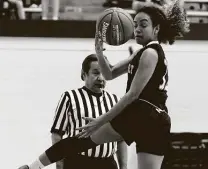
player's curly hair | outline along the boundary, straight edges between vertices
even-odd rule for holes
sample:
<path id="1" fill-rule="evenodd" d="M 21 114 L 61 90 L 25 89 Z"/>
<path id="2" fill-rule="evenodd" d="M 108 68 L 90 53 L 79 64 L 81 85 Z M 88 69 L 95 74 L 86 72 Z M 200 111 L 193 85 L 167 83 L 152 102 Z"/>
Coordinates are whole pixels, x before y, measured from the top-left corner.
<path id="1" fill-rule="evenodd" d="M 184 8 L 183 9 L 183 4 L 181 4 L 181 0 L 174 0 L 174 2 L 170 4 L 163 4 L 162 6 L 154 3 L 149 3 L 145 5 L 141 8 L 137 10 L 136 9 L 136 13 L 143 12 L 149 15 L 152 21 L 154 27 L 158 25 L 160 25 L 160 30 L 158 34 L 158 41 L 161 43 L 169 43 L 170 45 L 174 43 L 177 37 L 182 37 L 187 33 L 190 31 L 189 26 L 189 21 L 188 23 L 186 12 Z"/>

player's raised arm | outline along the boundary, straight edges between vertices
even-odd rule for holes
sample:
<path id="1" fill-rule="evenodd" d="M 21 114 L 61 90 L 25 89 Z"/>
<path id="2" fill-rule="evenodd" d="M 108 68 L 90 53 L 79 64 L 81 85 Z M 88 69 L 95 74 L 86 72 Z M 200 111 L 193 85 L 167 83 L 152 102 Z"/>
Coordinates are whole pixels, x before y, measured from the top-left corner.
<path id="1" fill-rule="evenodd" d="M 128 65 L 131 60 L 134 56 L 135 54 L 133 53 L 132 55 L 132 50 L 133 49 L 129 48 L 130 57 L 127 58 L 119 62 L 113 66 L 109 63 L 108 59 L 103 55 L 103 43 L 101 39 L 98 35 L 96 35 L 95 40 L 95 49 L 98 60 L 99 66 L 100 64 L 101 71 L 103 75 L 106 80 L 112 80 L 121 75 L 125 73 L 127 73 L 128 67 Z"/>
<path id="2" fill-rule="evenodd" d="M 95 47 L 102 73 L 106 80 L 111 80 L 127 72 L 129 61 L 130 63 L 131 57 L 124 60 L 120 62 L 114 66 L 111 66 L 108 61 L 104 56 L 103 58 L 103 42 L 107 43 L 109 45 L 113 46 L 117 46 L 121 45 L 125 43 L 133 37 L 134 28 L 134 24 L 132 16 L 126 12 L 126 11 L 121 8 L 109 8 L 104 11 L 98 18 L 96 24 L 96 30 Z"/>

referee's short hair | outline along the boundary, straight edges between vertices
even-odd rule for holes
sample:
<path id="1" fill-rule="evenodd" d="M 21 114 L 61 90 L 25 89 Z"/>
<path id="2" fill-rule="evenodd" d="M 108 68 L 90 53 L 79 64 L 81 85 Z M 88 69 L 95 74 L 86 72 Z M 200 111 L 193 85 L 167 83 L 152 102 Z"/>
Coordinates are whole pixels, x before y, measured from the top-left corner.
<path id="1" fill-rule="evenodd" d="M 83 60 L 82 65 L 81 78 L 84 82 L 84 75 L 83 77 L 84 73 L 88 73 L 90 69 L 91 63 L 91 62 L 98 61 L 96 54 L 91 54 L 89 55 Z"/>
<path id="2" fill-rule="evenodd" d="M 91 63 L 91 62 L 98 61 L 96 54 L 91 54 L 87 56 L 82 63 L 81 78 L 84 82 L 84 73 L 88 73 L 90 69 Z M 109 63 L 109 65 L 112 69 L 113 66 Z M 109 62 L 107 58 L 105 55 L 104 56 L 108 62 Z"/>

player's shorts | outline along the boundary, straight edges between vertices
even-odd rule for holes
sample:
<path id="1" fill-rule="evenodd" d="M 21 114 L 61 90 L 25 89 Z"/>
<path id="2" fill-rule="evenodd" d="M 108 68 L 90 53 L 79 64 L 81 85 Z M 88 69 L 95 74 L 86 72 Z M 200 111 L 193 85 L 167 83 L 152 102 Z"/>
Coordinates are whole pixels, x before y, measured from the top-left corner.
<path id="1" fill-rule="evenodd" d="M 137 152 L 143 152 L 158 155 L 165 155 L 166 152 L 169 146 L 170 140 L 170 133 L 171 123 L 169 115 L 164 111 L 160 112 L 153 106 L 144 101 L 136 100 L 131 104 L 124 109 L 119 115 L 110 122 L 113 128 L 121 135 L 128 145 L 135 141 L 136 145 Z M 158 107 L 163 110 L 167 107 L 161 105 Z"/>

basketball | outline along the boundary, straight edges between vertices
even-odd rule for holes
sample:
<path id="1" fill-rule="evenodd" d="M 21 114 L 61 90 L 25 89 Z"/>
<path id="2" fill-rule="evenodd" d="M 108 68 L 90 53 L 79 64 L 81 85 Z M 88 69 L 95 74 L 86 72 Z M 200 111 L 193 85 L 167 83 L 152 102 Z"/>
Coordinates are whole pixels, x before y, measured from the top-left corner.
<path id="1" fill-rule="evenodd" d="M 123 44 L 133 37 L 134 26 L 133 21 L 133 20 L 130 14 L 125 11 L 125 10 L 121 8 L 113 7 L 114 8 L 109 8 L 107 9 L 103 12 L 101 14 L 97 20 L 96 25 L 96 30 L 100 32 L 102 41 L 110 45 L 114 46 L 118 46 Z"/>

